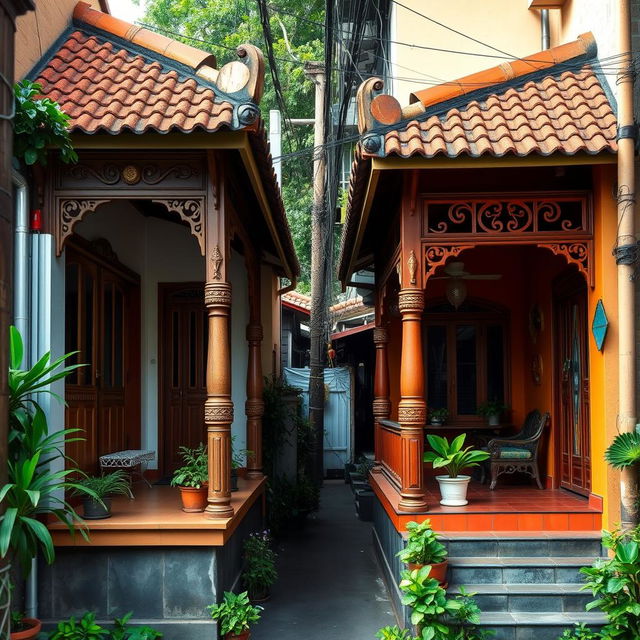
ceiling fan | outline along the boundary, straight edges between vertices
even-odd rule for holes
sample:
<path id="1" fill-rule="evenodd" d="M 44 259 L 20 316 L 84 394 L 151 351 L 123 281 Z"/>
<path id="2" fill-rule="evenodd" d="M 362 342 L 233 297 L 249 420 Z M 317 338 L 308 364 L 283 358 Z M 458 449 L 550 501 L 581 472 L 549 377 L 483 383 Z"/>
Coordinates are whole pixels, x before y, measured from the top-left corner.
<path id="1" fill-rule="evenodd" d="M 501 278 L 502 274 L 472 274 L 464 270 L 464 263 L 460 261 L 455 261 L 447 264 L 443 270 L 446 275 L 433 277 L 432 279 L 447 279 L 446 296 L 451 305 L 457 310 L 467 297 L 467 288 L 464 280 L 497 280 Z"/>

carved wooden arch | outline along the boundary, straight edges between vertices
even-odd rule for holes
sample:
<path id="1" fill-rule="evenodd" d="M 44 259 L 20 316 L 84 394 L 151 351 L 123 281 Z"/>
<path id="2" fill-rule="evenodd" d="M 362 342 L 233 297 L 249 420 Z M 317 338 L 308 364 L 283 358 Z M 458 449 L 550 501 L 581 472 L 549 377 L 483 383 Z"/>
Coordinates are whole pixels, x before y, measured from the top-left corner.
<path id="1" fill-rule="evenodd" d="M 594 287 L 593 248 L 593 240 L 589 239 L 573 240 L 546 242 L 518 242 L 518 246 L 532 246 L 549 250 L 556 255 L 563 257 L 569 265 L 576 265 L 590 287 Z M 507 243 L 483 243 L 445 244 L 423 244 L 423 280 L 425 289 L 430 277 L 434 275 L 438 268 L 445 265 L 452 258 L 458 257 L 464 251 L 482 246 L 493 246 L 498 247 L 513 246 Z"/>
<path id="2" fill-rule="evenodd" d="M 97 209 L 100 205 L 119 200 L 130 199 L 129 194 L 125 197 L 116 198 L 112 197 L 104 199 L 98 198 L 73 198 L 62 197 L 56 198 L 55 213 L 56 256 L 60 256 L 67 240 L 73 233 L 75 225 Z M 206 204 L 204 196 L 188 195 L 190 196 L 161 199 L 149 198 L 151 202 L 163 205 L 168 212 L 177 214 L 181 220 L 189 225 L 190 231 L 198 242 L 201 254 L 205 256 L 205 210 Z"/>

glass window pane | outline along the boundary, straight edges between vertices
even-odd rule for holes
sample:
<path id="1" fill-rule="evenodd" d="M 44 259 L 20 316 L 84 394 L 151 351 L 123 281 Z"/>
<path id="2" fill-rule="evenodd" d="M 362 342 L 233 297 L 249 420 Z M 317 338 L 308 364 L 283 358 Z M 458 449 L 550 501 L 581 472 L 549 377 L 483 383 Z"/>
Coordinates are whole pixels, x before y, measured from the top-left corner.
<path id="1" fill-rule="evenodd" d="M 67 263 L 66 268 L 65 297 L 65 352 L 75 351 L 79 350 L 78 330 L 78 279 L 79 275 L 78 265 L 74 263 Z M 69 384 L 78 384 L 78 370 L 74 370 L 65 380 Z M 75 356 L 68 361 L 76 363 L 79 359 Z"/>
<path id="2" fill-rule="evenodd" d="M 488 325 L 487 331 L 487 400 L 494 400 L 504 404 L 504 346 L 503 329 L 501 325 Z"/>
<path id="3" fill-rule="evenodd" d="M 458 415 L 476 415 L 477 411 L 477 352 L 476 347 L 477 337 L 476 327 L 472 325 L 457 325 L 456 330 L 456 365 L 457 411 Z"/>
<path id="4" fill-rule="evenodd" d="M 427 331 L 427 401 L 429 409 L 443 408 L 447 408 L 448 402 L 447 391 L 448 385 L 447 362 L 447 347 L 446 326 L 428 326 Z"/>

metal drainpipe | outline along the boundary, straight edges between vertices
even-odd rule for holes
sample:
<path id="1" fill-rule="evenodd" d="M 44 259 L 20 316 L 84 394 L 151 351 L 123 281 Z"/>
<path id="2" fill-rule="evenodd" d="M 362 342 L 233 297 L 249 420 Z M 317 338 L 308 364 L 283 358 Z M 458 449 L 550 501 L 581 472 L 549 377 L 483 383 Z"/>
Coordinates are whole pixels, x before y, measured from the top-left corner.
<path id="1" fill-rule="evenodd" d="M 15 204 L 14 267 L 14 317 L 13 322 L 22 336 L 25 347 L 25 353 L 24 366 L 29 367 L 35 352 L 30 338 L 31 328 L 29 309 L 30 290 L 29 285 L 30 278 L 29 221 L 27 182 L 23 175 L 13 169 L 12 180 L 16 191 Z M 25 600 L 25 612 L 27 617 L 37 617 L 38 602 L 37 597 L 37 562 L 34 557 L 29 575 L 26 581 Z"/>
<path id="2" fill-rule="evenodd" d="M 549 49 L 551 45 L 550 42 L 549 12 L 548 9 L 541 9 L 541 44 L 543 50 Z"/>
<path id="3" fill-rule="evenodd" d="M 634 172 L 636 131 L 633 110 L 633 75 L 627 67 L 618 75 L 618 160 L 617 167 L 618 189 L 617 198 L 618 228 L 616 246 L 614 251 L 617 267 L 619 342 L 619 386 L 617 427 L 619 432 L 634 432 L 636 423 L 636 396 L 635 293 L 634 275 L 637 259 L 637 248 L 635 221 L 635 176 Z M 638 489 L 637 473 L 632 466 L 622 471 L 620 480 L 621 502 L 621 514 L 623 523 L 631 524 L 638 521 L 638 507 L 635 503 Z M 626 57 L 625 67 L 631 66 L 631 21 L 629 0 L 619 0 L 619 53 Z"/>

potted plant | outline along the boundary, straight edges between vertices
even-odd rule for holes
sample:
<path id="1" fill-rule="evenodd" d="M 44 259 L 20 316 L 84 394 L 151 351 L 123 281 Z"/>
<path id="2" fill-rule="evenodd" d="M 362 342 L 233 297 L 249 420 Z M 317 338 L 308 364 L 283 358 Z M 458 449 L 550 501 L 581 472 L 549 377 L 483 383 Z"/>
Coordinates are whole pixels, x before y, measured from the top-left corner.
<path id="1" fill-rule="evenodd" d="M 10 640 L 31 640 L 37 638 L 41 630 L 41 623 L 39 619 L 25 617 L 23 613 L 15 611 L 11 613 Z"/>
<path id="2" fill-rule="evenodd" d="M 175 471 L 170 484 L 179 487 L 183 506 L 182 510 L 186 512 L 203 512 L 207 504 L 208 482 L 208 461 L 207 450 L 202 442 L 194 449 L 182 445 L 179 449 L 184 465 Z"/>
<path id="3" fill-rule="evenodd" d="M 376 633 L 376 637 L 380 640 L 413 640 L 413 636 L 411 634 L 408 629 L 402 629 L 397 626 L 387 626 L 382 628 Z"/>
<path id="4" fill-rule="evenodd" d="M 266 530 L 262 532 L 250 534 L 244 543 L 244 569 L 242 575 L 243 582 L 247 588 L 250 600 L 254 602 L 260 602 L 268 600 L 270 596 L 270 588 L 277 578 L 277 572 L 275 566 L 276 555 L 271 546 L 271 540 L 270 533 Z"/>
<path id="5" fill-rule="evenodd" d="M 427 565 L 431 565 L 430 577 L 438 580 L 441 585 L 445 585 L 448 562 L 446 547 L 439 541 L 439 537 L 433 530 L 428 519 L 420 523 L 413 521 L 407 523 L 407 530 L 408 534 L 405 548 L 397 553 L 402 562 L 406 563 L 410 571 Z"/>
<path id="6" fill-rule="evenodd" d="M 501 414 L 508 409 L 508 406 L 495 400 L 492 400 L 478 406 L 477 411 L 478 415 L 487 419 L 488 425 L 493 426 L 499 426 Z"/>
<path id="7" fill-rule="evenodd" d="M 77 530 L 88 541 L 87 531 L 75 510 L 65 499 L 65 492 L 75 490 L 82 494 L 96 497 L 92 490 L 69 480 L 70 475 L 84 476 L 62 452 L 66 443 L 80 439 L 68 437 L 80 429 L 63 429 L 49 434 L 46 415 L 33 394 L 51 393 L 49 386 L 83 365 L 64 366 L 65 361 L 72 353 L 51 361 L 50 353 L 45 353 L 31 369 L 22 369 L 24 350 L 22 339 L 16 328 L 10 327 L 10 351 L 8 380 L 9 392 L 9 426 L 7 472 L 7 481 L 0 490 L 0 500 L 5 511 L 0 518 L 0 555 L 4 561 L 19 562 L 24 577 L 29 574 L 33 560 L 40 551 L 48 565 L 54 561 L 55 551 L 50 532 L 40 519 L 52 517 L 65 524 L 71 532 Z M 13 620 L 37 629 L 38 623 L 16 615 Z M 11 638 L 29 638 L 28 630 L 21 630 L 11 634 Z M 61 462 L 66 463 L 67 469 L 54 471 L 50 468 Z"/>
<path id="8" fill-rule="evenodd" d="M 448 416 L 448 409 L 444 408 L 433 408 L 429 410 L 429 416 L 430 424 L 435 426 L 439 426 L 443 425 L 446 420 Z"/>
<path id="9" fill-rule="evenodd" d="M 232 447 L 231 476 L 231 492 L 238 491 L 238 469 L 241 468 L 247 457 L 253 454 L 251 451 L 247 449 L 235 450 L 235 443 L 236 437 L 235 435 L 231 437 Z"/>
<path id="10" fill-rule="evenodd" d="M 102 519 L 111 517 L 111 496 L 116 495 L 124 495 L 133 498 L 129 483 L 129 479 L 126 473 L 122 470 L 113 471 L 115 472 L 97 476 L 89 476 L 78 481 L 79 485 L 92 491 L 96 497 L 85 495 L 83 501 L 84 519 Z"/>
<path id="11" fill-rule="evenodd" d="M 440 504 L 447 506 L 463 506 L 468 504 L 466 497 L 470 476 L 460 474 L 461 470 L 478 465 L 489 457 L 489 452 L 475 450 L 471 447 L 462 448 L 467 434 L 463 433 L 456 437 L 450 444 L 446 438 L 431 434 L 426 435 L 432 450 L 425 453 L 423 458 L 425 462 L 432 462 L 434 469 L 445 468 L 449 475 L 439 475 L 435 477 L 440 485 L 441 497 Z"/>
<path id="12" fill-rule="evenodd" d="M 258 605 L 252 605 L 249 599 L 248 593 L 246 591 L 236 595 L 232 592 L 224 592 L 223 601 L 219 604 L 209 605 L 207 608 L 212 618 L 218 622 L 220 626 L 220 633 L 224 636 L 225 640 L 247 640 L 250 636 L 250 626 L 259 620 L 262 607 Z"/>

